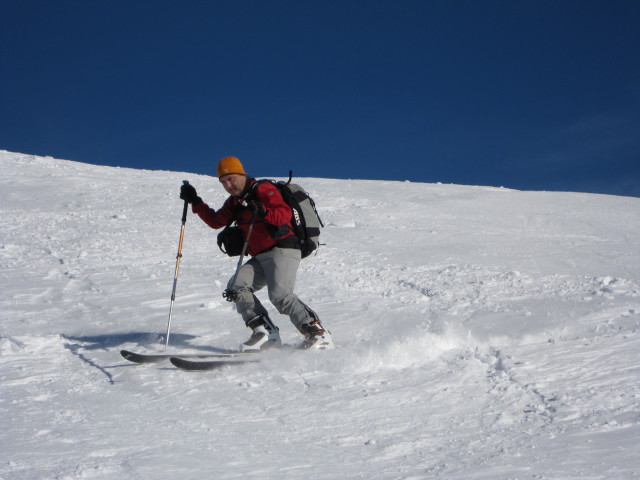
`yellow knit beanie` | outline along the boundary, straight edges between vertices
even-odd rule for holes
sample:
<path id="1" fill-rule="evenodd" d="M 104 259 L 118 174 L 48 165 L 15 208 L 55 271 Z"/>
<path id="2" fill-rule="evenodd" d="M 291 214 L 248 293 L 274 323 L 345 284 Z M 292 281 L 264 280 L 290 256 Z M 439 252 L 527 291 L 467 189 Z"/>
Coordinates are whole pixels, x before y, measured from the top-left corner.
<path id="1" fill-rule="evenodd" d="M 243 167 L 239 159 L 233 156 L 229 156 L 221 159 L 218 165 L 217 174 L 218 178 L 230 174 L 235 174 L 246 175 Z"/>

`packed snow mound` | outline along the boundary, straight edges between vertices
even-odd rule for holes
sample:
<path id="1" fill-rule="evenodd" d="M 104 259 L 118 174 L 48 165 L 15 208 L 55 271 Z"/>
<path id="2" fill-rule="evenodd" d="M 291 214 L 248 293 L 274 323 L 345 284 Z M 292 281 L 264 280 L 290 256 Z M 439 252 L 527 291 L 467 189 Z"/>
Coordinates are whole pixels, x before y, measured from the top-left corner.
<path id="1" fill-rule="evenodd" d="M 3 383 L 0 411 L 4 441 L 0 456 L 0 478 L 302 479 L 369 478 L 638 478 L 640 470 L 635 447 L 640 441 L 640 340 L 640 199 L 576 193 L 526 192 L 493 187 L 310 178 L 294 179 L 313 195 L 324 223 L 319 252 L 301 263 L 296 290 L 332 331 L 337 349 L 330 352 L 270 351 L 261 363 L 190 375 L 166 364 L 135 366 L 121 358 L 118 350 L 161 351 L 167 319 L 183 205 L 177 196 L 183 179 L 189 180 L 209 205 L 218 208 L 227 196 L 214 176 L 114 168 L 0 151 L 0 276 L 0 378 Z M 172 325 L 170 352 L 233 348 L 249 334 L 232 307 L 221 295 L 238 262 L 217 251 L 216 233 L 190 213 L 187 223 Z M 286 344 L 301 340 L 287 318 L 270 311 Z"/>

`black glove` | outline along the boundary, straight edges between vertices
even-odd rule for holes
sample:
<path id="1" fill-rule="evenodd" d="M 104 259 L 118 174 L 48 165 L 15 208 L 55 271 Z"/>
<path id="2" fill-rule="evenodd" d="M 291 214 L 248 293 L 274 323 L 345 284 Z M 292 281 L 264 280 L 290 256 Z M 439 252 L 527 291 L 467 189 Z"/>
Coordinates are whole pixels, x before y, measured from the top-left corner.
<path id="1" fill-rule="evenodd" d="M 254 200 L 252 200 L 248 202 L 249 209 L 250 208 L 255 212 L 257 217 L 260 218 L 264 218 L 266 215 L 266 211 L 263 204 L 258 201 Z"/>
<path id="2" fill-rule="evenodd" d="M 202 202 L 202 199 L 198 196 L 195 188 L 190 184 L 182 184 L 180 192 L 180 199 L 181 199 L 191 204 L 196 205 Z"/>

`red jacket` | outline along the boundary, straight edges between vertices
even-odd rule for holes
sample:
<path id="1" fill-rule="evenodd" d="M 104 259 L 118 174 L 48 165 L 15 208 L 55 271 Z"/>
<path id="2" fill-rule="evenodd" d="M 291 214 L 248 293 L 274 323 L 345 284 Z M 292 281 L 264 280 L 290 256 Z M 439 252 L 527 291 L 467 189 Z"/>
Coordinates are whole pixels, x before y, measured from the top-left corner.
<path id="1" fill-rule="evenodd" d="M 263 218 L 256 217 L 248 246 L 248 254 L 254 256 L 276 245 L 284 239 L 295 235 L 291 226 L 291 209 L 284 201 L 277 187 L 269 182 L 262 182 L 254 189 L 254 193 L 251 197 L 262 204 L 266 213 Z M 215 229 L 224 228 L 235 220 L 242 232 L 245 240 L 248 232 L 252 214 L 252 210 L 248 207 L 241 204 L 241 197 L 229 196 L 220 209 L 216 211 L 203 202 L 192 206 L 193 213 L 197 214 L 206 224 Z M 247 181 L 252 186 L 257 182 L 254 178 Z"/>

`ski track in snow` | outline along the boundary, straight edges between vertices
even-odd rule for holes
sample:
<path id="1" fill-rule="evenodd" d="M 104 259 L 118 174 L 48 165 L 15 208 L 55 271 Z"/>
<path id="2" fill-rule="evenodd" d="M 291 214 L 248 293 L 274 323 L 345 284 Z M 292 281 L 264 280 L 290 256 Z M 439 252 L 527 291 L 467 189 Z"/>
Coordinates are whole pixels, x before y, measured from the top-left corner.
<path id="1" fill-rule="evenodd" d="M 168 363 L 138 366 L 121 359 L 119 349 L 162 351 L 182 210 L 177 194 L 182 179 L 188 179 L 211 206 L 220 206 L 226 197 L 215 178 L 190 174 L 112 168 L 0 151 L 1 173 L 0 275 L 2 280 L 0 339 L 1 479 L 340 479 L 482 479 L 639 478 L 640 428 L 640 199 L 575 193 L 514 191 L 503 188 L 347 180 L 297 179 L 314 197 L 326 226 L 318 255 L 301 262 L 297 291 L 320 314 L 333 333 L 338 349 L 330 352 L 269 351 L 261 363 L 207 372 L 180 372 Z M 234 348 L 248 333 L 221 294 L 238 260 L 226 258 L 216 249 L 215 233 L 191 214 L 187 222 L 170 346 L 175 351 L 204 351 L 213 347 Z M 271 310 L 286 343 L 299 340 L 289 321 Z"/>

